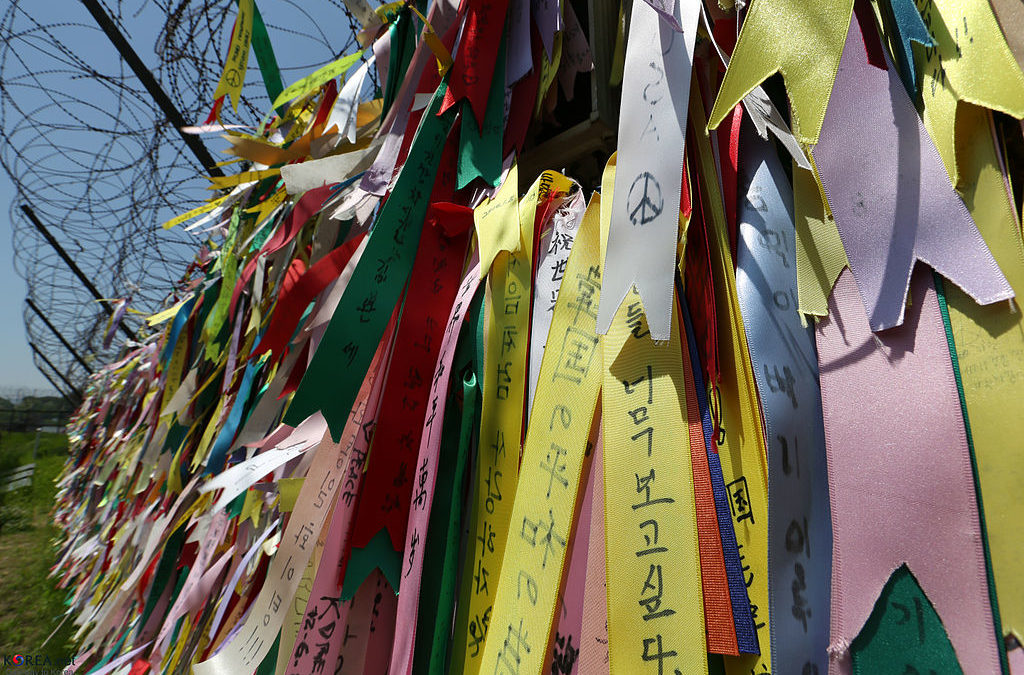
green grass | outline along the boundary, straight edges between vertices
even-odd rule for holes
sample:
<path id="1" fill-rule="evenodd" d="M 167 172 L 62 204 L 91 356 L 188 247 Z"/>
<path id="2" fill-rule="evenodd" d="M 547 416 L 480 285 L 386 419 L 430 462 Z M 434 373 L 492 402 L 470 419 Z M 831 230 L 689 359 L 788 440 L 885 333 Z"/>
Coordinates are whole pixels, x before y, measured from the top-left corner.
<path id="1" fill-rule="evenodd" d="M 39 649 L 62 620 L 66 591 L 54 589 L 54 583 L 47 576 L 56 556 L 55 540 L 59 532 L 52 522 L 50 511 L 54 504 L 55 480 L 61 471 L 67 455 L 67 441 L 65 435 L 41 433 L 35 459 L 36 467 L 32 487 L 0 495 L 0 519 L 7 520 L 0 532 L 0 654 L 38 654 L 48 656 L 52 664 L 63 664 L 76 651 L 71 639 L 75 629 L 71 620 L 65 622 L 44 648 Z M 6 466 L 14 467 L 32 462 L 36 433 L 3 433 L 0 437 L 0 469 Z"/>

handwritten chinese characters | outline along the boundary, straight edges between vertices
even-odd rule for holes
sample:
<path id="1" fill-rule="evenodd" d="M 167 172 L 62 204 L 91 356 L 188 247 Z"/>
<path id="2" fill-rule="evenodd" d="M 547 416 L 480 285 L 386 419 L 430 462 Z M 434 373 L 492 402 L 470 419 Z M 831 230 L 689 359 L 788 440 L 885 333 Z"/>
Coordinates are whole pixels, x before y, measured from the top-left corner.
<path id="1" fill-rule="evenodd" d="M 574 245 L 559 294 L 540 373 L 540 382 L 525 444 L 519 486 L 512 511 L 508 544 L 490 620 L 490 636 L 484 648 L 483 672 L 499 674 L 540 673 L 546 657 L 567 556 L 590 428 L 601 384 L 600 341 L 596 334 L 596 312 L 600 291 L 600 272 L 597 262 L 599 213 L 592 203 Z"/>

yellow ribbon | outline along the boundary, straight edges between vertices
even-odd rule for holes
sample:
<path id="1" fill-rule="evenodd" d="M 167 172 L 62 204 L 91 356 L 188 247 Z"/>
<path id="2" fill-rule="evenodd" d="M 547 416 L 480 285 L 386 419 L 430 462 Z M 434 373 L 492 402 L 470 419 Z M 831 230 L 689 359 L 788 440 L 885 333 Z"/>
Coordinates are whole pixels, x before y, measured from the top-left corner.
<path id="1" fill-rule="evenodd" d="M 306 76 L 284 89 L 275 100 L 272 107 L 276 109 L 291 100 L 302 96 L 340 75 L 344 75 L 352 65 L 356 63 L 362 56 L 362 52 L 357 52 L 338 59 Z"/>
<path id="2" fill-rule="evenodd" d="M 191 633 L 191 617 L 186 614 L 182 619 L 181 626 L 179 630 L 177 644 L 167 659 L 165 672 L 174 672 L 177 665 L 183 654 L 185 647 L 189 641 L 188 637 Z"/>
<path id="3" fill-rule="evenodd" d="M 408 4 L 409 7 L 424 24 L 424 28 L 421 36 L 423 40 L 434 54 L 437 61 L 439 74 L 443 77 L 453 64 L 453 60 L 450 54 L 436 33 L 428 20 L 413 4 Z"/>
<path id="4" fill-rule="evenodd" d="M 502 251 L 518 251 L 522 246 L 518 207 L 518 165 L 513 164 L 505 180 L 494 194 L 474 210 L 474 223 L 480 250 L 481 267 L 480 272 L 482 279 L 488 274 L 498 253 Z"/>
<path id="5" fill-rule="evenodd" d="M 227 189 L 244 183 L 255 182 L 270 177 L 280 175 L 280 168 L 257 170 L 248 171 L 221 177 L 207 177 L 211 184 L 207 189 Z"/>
<path id="6" fill-rule="evenodd" d="M 974 448 L 990 556 L 1003 632 L 1024 635 L 1024 582 L 1018 573 L 1019 561 L 1024 554 L 1024 545 L 1017 523 L 1022 513 L 1018 487 L 1024 480 L 1024 463 L 1018 446 L 1006 440 L 1024 436 L 1024 420 L 1019 415 L 1005 415 L 1006 402 L 1024 398 L 1024 316 L 1019 307 L 1024 291 L 1024 242 L 1021 237 L 1021 227 L 1008 196 L 991 129 L 991 113 L 979 107 L 957 101 L 948 81 L 933 91 L 927 77 L 922 95 L 926 103 L 924 121 L 950 173 L 957 169 L 965 203 L 1000 268 L 1016 292 L 1015 309 L 1003 303 L 983 307 L 952 284 L 944 284 Z M 952 66 L 936 52 L 925 64 L 926 74 Z M 955 140 L 948 125 L 956 118 Z"/>
<path id="7" fill-rule="evenodd" d="M 192 294 L 186 296 L 170 307 L 147 317 L 146 322 L 150 328 L 166 321 L 175 315 L 182 306 L 191 299 Z"/>
<path id="8" fill-rule="evenodd" d="M 254 0 L 238 0 L 238 13 L 229 45 L 227 59 L 213 98 L 217 99 L 226 94 L 230 95 L 233 109 L 237 109 L 248 65 L 249 51 L 251 41 L 254 4 Z"/>
<path id="9" fill-rule="evenodd" d="M 609 649 L 610 669 L 612 673 L 708 673 L 695 506 L 689 454 L 679 449 L 687 447 L 688 431 L 684 413 L 682 356 L 678 318 L 673 311 L 669 344 L 656 345 L 650 336 L 638 293 L 632 289 L 619 309 L 605 338 L 603 406 L 604 471 Z"/>
<path id="10" fill-rule="evenodd" d="M 213 210 L 225 201 L 231 195 L 226 195 L 197 207 L 164 222 L 161 226 L 164 229 L 170 229 L 179 224 L 195 217 Z M 157 316 L 161 316 L 161 313 L 152 317 L 146 321 L 151 322 Z M 154 326 L 154 323 L 149 324 Z"/>
<path id="11" fill-rule="evenodd" d="M 186 365 L 185 361 L 188 347 L 188 340 L 181 336 L 176 343 L 166 370 L 167 374 L 164 392 L 164 397 L 161 402 L 164 407 L 170 402 L 180 385 L 182 376 Z"/>
<path id="12" fill-rule="evenodd" d="M 539 117 L 549 90 L 554 81 L 560 66 L 563 48 L 563 40 L 564 32 L 560 31 L 555 35 L 551 57 L 549 61 L 546 52 L 542 51 L 541 58 L 541 66 L 539 92 L 536 100 L 534 113 L 535 117 Z"/>
<path id="13" fill-rule="evenodd" d="M 510 535 L 495 598 L 482 664 L 484 672 L 542 673 L 564 569 L 567 545 L 570 540 L 589 433 L 601 384 L 600 338 L 596 333 L 596 312 L 600 291 L 599 239 L 600 197 L 595 195 L 587 210 L 572 249 L 554 311 L 524 450 L 521 471 L 510 523 Z"/>
<path id="14" fill-rule="evenodd" d="M 656 346 L 651 339 L 635 288 L 624 298 L 603 344 L 604 376 L 601 419 L 604 451 L 604 499 L 609 667 L 612 673 L 671 673 L 676 666 L 683 672 L 707 672 L 706 643 L 694 496 L 689 454 L 677 450 L 687 444 L 681 342 L 677 317 L 673 314 L 669 344 Z M 611 208 L 611 198 L 603 202 L 601 253 L 606 254 Z M 611 195 L 617 159 L 613 153 L 602 176 L 603 193 Z"/>
<path id="15" fill-rule="evenodd" d="M 803 314 L 825 317 L 828 313 L 828 298 L 839 275 L 849 263 L 835 222 L 828 210 L 822 187 L 816 172 L 802 170 L 794 164 L 792 173 L 795 229 L 795 252 L 799 311 Z M 807 157 L 814 167 L 812 154 L 807 153 Z"/>
<path id="16" fill-rule="evenodd" d="M 518 478 L 527 370 L 530 303 L 532 292 L 532 259 L 535 215 L 537 203 L 552 191 L 567 191 L 572 183 L 569 179 L 553 171 L 545 171 L 534 183 L 515 211 L 519 227 L 519 236 L 516 249 L 498 251 L 487 282 L 483 390 L 476 502 L 471 513 L 470 524 L 472 537 L 467 546 L 453 648 L 453 664 L 463 664 L 461 673 L 475 675 L 479 670 L 494 597 L 492 589 L 500 576 Z M 512 218 L 513 210 L 503 211 L 503 218 Z M 511 225 L 507 222 L 501 222 L 502 231 Z"/>

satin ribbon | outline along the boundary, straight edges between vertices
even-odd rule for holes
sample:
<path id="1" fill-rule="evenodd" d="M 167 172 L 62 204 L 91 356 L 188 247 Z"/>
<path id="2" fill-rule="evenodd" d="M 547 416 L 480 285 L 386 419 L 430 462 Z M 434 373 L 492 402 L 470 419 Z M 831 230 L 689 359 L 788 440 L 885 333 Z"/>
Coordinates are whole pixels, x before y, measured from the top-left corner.
<path id="1" fill-rule="evenodd" d="M 416 47 L 397 94 L 394 105 L 385 111 L 385 115 L 377 135 L 384 138 L 383 143 L 372 165 L 364 174 L 360 182 L 360 188 L 369 194 L 383 196 L 388 190 L 393 178 L 399 155 L 407 130 L 411 106 L 420 83 L 425 67 L 432 57 L 430 47 L 422 40 Z M 449 2 L 438 2 L 432 4 L 427 16 L 429 22 L 438 32 L 443 33 L 449 29 L 450 22 L 454 17 L 454 12 L 445 12 L 445 7 Z"/>
<path id="2" fill-rule="evenodd" d="M 253 30 L 253 17 L 255 9 L 254 0 L 238 0 L 238 14 L 235 21 L 222 74 L 214 93 L 213 98 L 220 99 L 226 95 L 230 95 L 233 109 L 237 110 L 246 73 Z"/>
<path id="3" fill-rule="evenodd" d="M 586 621 L 582 658 L 602 672 L 659 672 L 681 661 L 687 672 L 707 672 L 701 583 L 699 576 L 699 545 L 688 454 L 671 454 L 662 443 L 676 442 L 688 432 L 682 406 L 684 402 L 683 382 L 671 379 L 683 376 L 677 324 L 674 356 L 671 345 L 654 345 L 639 307 L 639 296 L 633 293 L 629 306 L 622 306 L 604 343 L 604 377 L 601 412 L 604 488 L 604 574 L 591 575 L 588 563 L 588 586 L 605 579 L 608 587 L 604 602 L 585 599 L 586 608 L 608 618 L 604 630 Z M 602 228 L 601 251 L 605 259 L 610 248 L 611 203 L 601 211 Z M 601 178 L 606 190 L 615 181 L 617 157 L 612 155 Z M 623 541 L 633 549 L 620 552 Z"/>
<path id="4" fill-rule="evenodd" d="M 212 516 L 210 524 L 204 536 L 198 552 L 175 602 L 167 613 L 161 630 L 157 637 L 150 659 L 159 661 L 167 646 L 166 641 L 172 628 L 179 619 L 189 613 L 189 602 L 212 558 L 214 553 L 220 546 L 227 530 L 228 520 L 226 514 L 219 512 Z"/>
<path id="5" fill-rule="evenodd" d="M 591 493 L 591 528 L 588 540 L 586 572 L 583 606 L 583 612 L 577 668 L 578 673 L 589 675 L 606 675 L 609 671 L 605 545 L 604 501 L 603 476 L 603 438 L 600 431 L 600 419 L 595 416 L 598 432 L 591 461 L 591 474 L 597 483 Z"/>
<path id="6" fill-rule="evenodd" d="M 558 0 L 532 0 L 528 2 L 524 0 L 524 4 L 531 6 L 534 22 L 547 55 L 551 57 L 554 51 L 556 32 L 563 30 L 563 22 L 562 15 Z"/>
<path id="7" fill-rule="evenodd" d="M 258 8 L 254 2 L 253 9 L 254 13 L 252 31 L 252 47 L 255 54 L 269 100 L 275 100 L 284 88 L 279 68 L 264 21 Z M 279 115 L 284 111 L 278 110 Z"/>
<path id="8" fill-rule="evenodd" d="M 480 0 L 472 3 L 464 2 L 460 10 L 465 12 L 465 20 L 451 72 L 450 87 L 441 110 L 446 111 L 455 103 L 465 98 L 470 104 L 475 124 L 483 128 L 488 96 L 505 22 L 509 0 Z"/>
<path id="9" fill-rule="evenodd" d="M 502 170 L 502 138 L 506 120 L 504 115 L 505 89 L 504 78 L 499 75 L 505 72 L 506 50 L 507 39 L 503 38 L 496 58 L 495 67 L 496 76 L 491 79 L 485 115 L 478 126 L 473 116 L 469 102 L 463 105 L 462 121 L 460 125 L 460 141 L 457 179 L 456 186 L 461 190 L 479 176 L 487 186 L 497 187 Z"/>
<path id="10" fill-rule="evenodd" d="M 365 422 L 375 416 L 378 408 L 384 374 L 381 368 L 386 359 L 387 347 L 391 340 L 385 339 L 380 345 L 357 397 L 356 403 L 342 437 L 343 445 L 352 449 L 344 471 L 342 485 L 338 492 L 320 560 L 303 613 L 303 621 L 283 671 L 288 675 L 301 675 L 314 672 L 316 664 L 323 663 L 326 669 L 337 663 L 341 641 L 334 636 L 340 631 L 342 636 L 348 619 L 349 604 L 341 601 L 341 590 L 346 553 L 350 544 L 356 510 L 355 496 L 361 488 L 368 440 L 363 432 Z"/>
<path id="11" fill-rule="evenodd" d="M 775 73 L 779 73 L 784 80 L 790 104 L 795 136 L 803 143 L 817 142 L 839 61 L 839 57 L 855 0 L 804 3 L 787 0 L 760 0 L 751 5 L 750 10 L 744 17 L 740 33 L 710 116 L 710 125 L 713 129 L 755 88 Z"/>
<path id="12" fill-rule="evenodd" d="M 328 509 L 337 487 L 347 453 L 327 438 L 321 443 L 283 537 L 283 543 L 268 572 L 269 584 L 265 585 L 251 607 L 248 620 L 239 629 L 234 639 L 215 656 L 194 666 L 195 672 L 201 675 L 226 674 L 240 675 L 248 673 L 266 657 L 274 643 L 274 637 L 280 628 L 286 611 L 295 593 Z"/>
<path id="13" fill-rule="evenodd" d="M 1024 483 L 1024 465 L 1018 445 L 1007 444 L 1006 439 L 1024 436 L 1024 418 L 1005 414 L 1004 403 L 1024 398 L 1024 316 L 1017 305 L 980 306 L 952 284 L 944 284 L 962 383 L 981 492 L 986 539 L 998 600 L 998 615 L 994 615 L 997 631 L 1024 635 L 1024 581 L 1017 572 L 1018 561 L 1024 556 L 1024 539 L 1018 535 L 1016 524 L 1023 508 L 1015 487 Z M 977 106 L 959 105 L 951 82 L 939 87 L 924 86 L 924 121 L 951 173 L 958 167 L 964 201 L 999 266 L 1018 295 L 1024 291 L 1024 243 L 1014 201 L 1007 188 L 991 114 Z M 943 69 L 951 59 L 939 51 L 924 63 L 927 74 Z M 947 126 L 956 120 L 956 142 Z M 968 55 L 978 48 L 971 43 L 965 44 Z M 964 12 L 982 9 L 961 7 Z"/>
<path id="14" fill-rule="evenodd" d="M 326 289 L 328 285 L 339 277 L 350 261 L 364 238 L 363 236 L 356 236 L 334 250 L 312 266 L 289 288 L 287 293 L 282 292 L 279 297 L 269 324 L 260 341 L 250 353 L 250 359 L 270 351 L 274 354 L 273 361 L 278 363 L 283 356 L 288 341 L 293 335 L 310 303 Z"/>
<path id="15" fill-rule="evenodd" d="M 741 166 L 736 290 L 759 394 L 768 448 L 768 556 L 772 657 L 773 668 L 778 672 L 827 671 L 827 660 L 831 537 L 824 438 L 815 348 L 811 328 L 802 325 L 797 309 L 795 237 L 791 191 L 774 148 L 747 127 L 741 140 L 746 164 Z"/>
<path id="16" fill-rule="evenodd" d="M 443 466 L 437 481 L 448 494 L 440 493 L 434 507 L 437 519 L 431 517 L 431 531 L 424 560 L 432 565 L 424 571 L 419 607 L 421 615 L 433 614 L 437 618 L 433 625 L 425 624 L 424 630 L 418 633 L 413 667 L 416 672 L 427 672 L 440 675 L 446 671 L 451 642 L 451 628 L 456 598 L 459 550 L 459 541 L 463 531 L 464 491 L 479 412 L 479 386 L 475 372 L 479 363 L 462 367 L 462 420 L 450 419 L 451 437 L 446 439 L 448 447 L 457 446 L 457 453 L 450 467 Z M 466 340 L 467 350 L 475 348 L 481 331 L 473 330 L 474 336 Z M 471 326 L 479 324 L 479 320 L 470 318 Z M 451 400 L 456 399 L 457 391 L 453 390 Z M 480 316 L 478 303 L 475 317 Z"/>
<path id="17" fill-rule="evenodd" d="M 579 672 L 579 657 L 583 635 L 584 605 L 587 582 L 587 570 L 593 514 L 593 493 L 596 485 L 600 490 L 603 474 L 594 472 L 593 454 L 596 443 L 595 432 L 599 432 L 599 420 L 592 422 L 591 438 L 588 442 L 588 461 L 584 463 L 585 488 L 578 504 L 578 512 L 570 546 L 571 552 L 565 572 L 565 582 L 561 595 L 547 657 L 545 671 L 554 675 L 569 675 Z"/>
<path id="18" fill-rule="evenodd" d="M 262 545 L 271 535 L 277 531 L 277 527 L 280 523 L 279 518 L 265 528 L 262 532 L 253 542 L 242 558 L 235 566 L 229 577 L 230 581 L 224 586 L 221 594 L 216 604 L 217 608 L 210 624 L 208 637 L 211 641 L 216 634 L 218 629 L 221 625 L 221 621 L 227 611 L 230 597 L 234 591 L 250 563 L 261 550 Z"/>
<path id="19" fill-rule="evenodd" d="M 381 603 L 385 601 L 385 595 L 391 596 L 389 602 L 393 601 L 394 595 L 380 570 L 373 570 L 370 575 L 359 587 L 353 598 L 348 603 L 347 621 L 342 632 L 339 646 L 340 652 L 335 671 L 348 675 L 360 675 L 364 673 L 383 672 L 387 664 L 380 664 L 380 671 L 369 671 L 367 667 L 375 662 L 369 652 L 370 642 L 375 613 L 380 614 Z"/>
<path id="20" fill-rule="evenodd" d="M 551 325 L 550 350 L 546 350 L 541 368 L 538 397 L 524 447 L 519 479 L 509 525 L 509 535 L 496 589 L 494 605 L 480 667 L 489 672 L 541 672 L 544 667 L 573 524 L 587 441 L 601 384 L 600 345 L 594 326 L 596 304 L 600 296 L 599 247 L 600 199 L 596 196 L 589 206 L 566 267 L 567 286 L 560 291 Z"/>
<path id="21" fill-rule="evenodd" d="M 352 410 L 343 433 L 344 445 L 332 443 L 327 432 L 310 467 L 283 535 L 283 542 L 268 573 L 269 585 L 261 588 L 244 625 L 240 623 L 234 638 L 213 657 L 194 666 L 195 671 L 201 674 L 244 673 L 268 654 L 272 645 L 268 643 L 284 621 L 285 606 L 291 601 L 302 578 L 295 572 L 306 567 L 313 545 L 310 540 L 318 536 L 335 495 L 350 509 L 354 495 L 346 477 L 356 476 L 354 489 L 358 490 L 368 440 L 362 432 L 365 414 L 375 415 L 383 378 L 376 376 L 376 370 L 360 383 L 360 392 L 369 392 L 365 408 Z M 378 366 L 384 360 L 392 329 L 387 329 L 384 341 L 377 346 L 371 366 Z"/>
<path id="22" fill-rule="evenodd" d="M 739 655 L 739 644 L 737 639 L 736 616 L 748 618 L 745 589 L 741 578 L 738 553 L 732 533 L 721 470 L 717 467 L 718 486 L 712 480 L 710 460 L 715 451 L 709 451 L 707 444 L 712 437 L 710 430 L 710 412 L 707 416 L 708 435 L 704 434 L 704 419 L 703 412 L 707 411 L 706 399 L 699 399 L 691 354 L 694 350 L 689 344 L 691 331 L 688 324 L 682 359 L 691 462 L 693 477 L 707 646 L 708 653 Z M 715 498 L 724 508 L 723 522 L 731 539 L 730 569 L 726 568 L 724 538 L 719 523 L 719 509 Z M 738 612 L 734 612 L 729 573 L 745 592 L 736 594 Z M 680 301 L 680 323 L 689 322 L 684 304 Z"/>
<path id="23" fill-rule="evenodd" d="M 256 272 L 259 261 L 279 252 L 294 239 L 302 228 L 316 212 L 320 211 L 330 194 L 330 186 L 325 186 L 305 192 L 295 203 L 289 213 L 280 220 L 273 232 L 262 245 L 258 253 L 250 258 L 232 290 L 229 312 L 233 313 L 241 295 Z"/>
<path id="24" fill-rule="evenodd" d="M 833 525 L 833 546 L 830 669 L 831 674 L 852 672 L 848 648 L 865 623 L 884 584 L 897 566 L 906 562 L 941 619 L 965 672 L 1000 673 L 1000 659 L 991 615 L 974 483 L 957 391 L 936 296 L 927 272 L 920 269 L 911 284 L 911 296 L 904 326 L 873 336 L 856 284 L 848 271 L 841 274 L 833 292 L 828 317 L 816 326 Z M 892 504 L 900 503 L 899 518 L 893 518 Z"/>
<path id="25" fill-rule="evenodd" d="M 364 675 L 376 675 L 387 672 L 389 655 L 388 648 L 392 643 L 394 635 L 397 603 L 396 591 L 391 587 L 384 576 L 378 577 L 376 592 L 372 609 L 367 641 L 366 658 L 363 670 Z"/>
<path id="26" fill-rule="evenodd" d="M 533 309 L 530 327 L 530 353 L 527 407 L 528 414 L 532 407 L 537 389 L 543 352 L 546 344 L 560 286 L 565 275 L 567 262 L 586 207 L 583 191 L 579 190 L 569 201 L 554 212 L 550 220 L 550 227 L 543 229 L 549 223 L 541 223 L 542 231 L 539 243 L 533 294 Z"/>
<path id="27" fill-rule="evenodd" d="M 882 50 L 869 7 L 856 12 L 850 26 L 832 96 L 813 155 L 835 221 L 874 330 L 901 325 L 912 268 L 917 260 L 925 261 L 983 305 L 1013 297 L 1013 291 L 992 256 L 959 195 L 955 192 L 933 143 L 891 64 L 885 71 L 870 64 L 864 51 Z"/>
<path id="28" fill-rule="evenodd" d="M 629 33 L 635 37 L 628 42 L 618 137 L 619 153 L 614 191 L 612 222 L 603 276 L 605 289 L 598 317 L 598 330 L 603 333 L 609 330 L 613 318 L 632 287 L 638 290 L 654 340 L 668 340 L 673 311 L 672 304 L 683 150 L 692 61 L 700 3 L 693 0 L 682 0 L 674 15 L 684 31 L 679 35 L 645 2 L 633 3 Z M 660 149 L 656 154 L 649 151 L 653 143 Z"/>
<path id="29" fill-rule="evenodd" d="M 420 585 L 424 562 L 424 551 L 437 477 L 442 427 L 441 421 L 445 418 L 448 385 L 452 374 L 452 363 L 458 338 L 467 312 L 480 282 L 479 262 L 465 274 L 445 325 L 434 372 L 432 377 L 426 413 L 415 466 L 414 491 L 407 524 L 402 567 L 402 591 L 398 597 L 396 630 L 389 673 L 411 673 L 412 669 L 418 617 Z"/>

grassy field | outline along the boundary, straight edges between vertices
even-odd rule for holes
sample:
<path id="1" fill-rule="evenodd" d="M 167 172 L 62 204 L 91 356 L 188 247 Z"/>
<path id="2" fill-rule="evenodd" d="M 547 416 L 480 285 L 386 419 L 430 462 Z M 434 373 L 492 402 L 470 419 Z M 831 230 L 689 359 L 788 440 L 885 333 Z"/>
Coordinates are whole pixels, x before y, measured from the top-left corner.
<path id="1" fill-rule="evenodd" d="M 60 472 L 66 457 L 67 440 L 63 434 L 41 433 L 36 448 L 35 433 L 5 433 L 0 436 L 0 470 L 33 462 L 34 453 L 36 466 L 32 487 L 0 495 L 0 519 L 4 523 L 0 531 L 0 654 L 38 654 L 48 656 L 51 663 L 64 663 L 76 651 L 71 641 L 74 630 L 71 619 L 67 620 L 44 648 L 40 648 L 61 621 L 64 610 L 65 592 L 56 589 L 47 575 L 55 559 L 54 540 L 59 532 L 51 521 L 50 510 L 54 504 L 54 480 Z M 0 662 L 0 673 L 5 669 Z"/>

